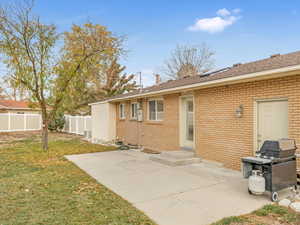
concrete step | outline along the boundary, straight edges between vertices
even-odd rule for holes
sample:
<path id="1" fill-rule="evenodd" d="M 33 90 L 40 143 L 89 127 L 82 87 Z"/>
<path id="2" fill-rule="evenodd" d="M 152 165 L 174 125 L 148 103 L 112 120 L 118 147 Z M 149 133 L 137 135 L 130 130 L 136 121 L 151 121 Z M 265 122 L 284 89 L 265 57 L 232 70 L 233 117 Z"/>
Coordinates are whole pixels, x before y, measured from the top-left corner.
<path id="1" fill-rule="evenodd" d="M 194 153 L 190 154 L 185 153 L 187 152 L 181 153 L 176 153 L 172 152 L 174 154 L 170 154 L 171 152 L 164 152 L 158 155 L 154 155 L 149 157 L 150 160 L 161 163 L 162 164 L 175 167 L 176 166 L 180 166 L 198 163 L 200 163 L 202 158 L 194 157 Z"/>
<path id="2" fill-rule="evenodd" d="M 191 151 L 181 150 L 179 151 L 170 151 L 162 152 L 161 154 L 162 156 L 174 159 L 184 159 L 191 158 L 195 157 L 195 153 Z"/>

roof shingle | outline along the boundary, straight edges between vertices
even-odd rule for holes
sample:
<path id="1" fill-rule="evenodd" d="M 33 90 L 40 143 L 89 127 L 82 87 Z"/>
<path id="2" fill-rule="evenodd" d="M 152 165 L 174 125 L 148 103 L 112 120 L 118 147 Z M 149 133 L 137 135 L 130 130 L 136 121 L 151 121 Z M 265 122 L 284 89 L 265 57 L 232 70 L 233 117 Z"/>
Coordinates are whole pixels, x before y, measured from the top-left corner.
<path id="1" fill-rule="evenodd" d="M 134 95 L 141 94 L 149 92 L 160 91 L 166 89 L 174 88 L 183 86 L 215 80 L 237 76 L 243 75 L 270 70 L 277 69 L 290 66 L 300 65 L 300 51 L 295 52 L 282 55 L 278 54 L 276 55 L 272 55 L 271 57 L 256 61 L 242 64 L 235 64 L 234 66 L 226 68 L 213 72 L 201 75 L 183 78 L 178 80 L 174 80 L 165 82 L 160 84 L 145 88 L 141 90 L 136 90 L 131 92 L 116 96 L 110 98 L 105 100 L 112 100 L 118 98 L 129 97 Z"/>

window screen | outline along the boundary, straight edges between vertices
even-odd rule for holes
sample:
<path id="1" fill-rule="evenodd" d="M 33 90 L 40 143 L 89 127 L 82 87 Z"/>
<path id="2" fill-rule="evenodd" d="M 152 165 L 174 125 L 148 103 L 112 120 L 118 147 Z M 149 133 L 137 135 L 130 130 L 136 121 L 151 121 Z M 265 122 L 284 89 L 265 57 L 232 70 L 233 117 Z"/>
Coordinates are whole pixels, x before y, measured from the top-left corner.
<path id="1" fill-rule="evenodd" d="M 124 119 L 125 117 L 125 104 L 120 104 L 119 107 L 119 115 L 120 119 Z"/>
<path id="2" fill-rule="evenodd" d="M 131 106 L 131 117 L 132 119 L 136 119 L 137 117 L 137 103 L 132 103 Z"/>
<path id="3" fill-rule="evenodd" d="M 163 100 L 150 100 L 149 103 L 149 120 L 151 120 L 158 121 L 163 120 L 163 116 L 164 110 Z"/>

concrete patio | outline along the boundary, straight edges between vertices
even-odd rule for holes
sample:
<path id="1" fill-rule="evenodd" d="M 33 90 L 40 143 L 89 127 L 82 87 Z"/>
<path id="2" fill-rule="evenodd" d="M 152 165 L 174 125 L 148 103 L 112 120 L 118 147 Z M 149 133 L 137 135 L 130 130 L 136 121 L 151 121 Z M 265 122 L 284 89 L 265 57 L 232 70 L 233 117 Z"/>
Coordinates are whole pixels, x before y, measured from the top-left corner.
<path id="1" fill-rule="evenodd" d="M 143 212 L 160 225 L 206 225 L 225 217 L 244 214 L 248 213 L 270 202 L 268 196 L 250 196 L 247 191 L 247 180 L 243 179 L 240 172 L 230 170 L 207 163 L 202 163 L 183 166 L 173 167 L 168 166 L 149 160 L 149 154 L 142 153 L 137 151 L 115 151 L 109 152 L 65 156 L 71 161 L 99 182 L 127 200 Z"/>

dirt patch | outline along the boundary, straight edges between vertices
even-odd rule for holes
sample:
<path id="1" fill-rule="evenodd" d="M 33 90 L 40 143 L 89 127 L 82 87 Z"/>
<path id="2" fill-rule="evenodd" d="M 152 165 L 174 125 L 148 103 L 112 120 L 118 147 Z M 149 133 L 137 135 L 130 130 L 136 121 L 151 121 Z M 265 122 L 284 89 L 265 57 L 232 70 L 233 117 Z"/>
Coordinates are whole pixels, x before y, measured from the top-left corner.
<path id="1" fill-rule="evenodd" d="M 276 217 L 274 217 L 270 215 L 262 217 L 263 216 L 257 216 L 252 214 L 250 215 L 245 216 L 249 221 L 249 222 L 245 224 L 250 225 L 255 225 L 259 224 L 268 225 L 284 225 L 282 224 L 278 221 L 277 221 Z"/>
<path id="2" fill-rule="evenodd" d="M 80 135 L 71 134 L 67 133 L 57 132 L 52 132 L 54 133 L 49 133 L 49 140 L 66 140 L 79 139 L 83 139 L 84 137 Z"/>
<path id="3" fill-rule="evenodd" d="M 27 131 L 25 132 L 10 132 L 0 133 L 0 147 L 6 147 L 18 142 L 27 140 L 29 139 L 39 141 L 41 140 L 41 131 Z M 49 140 L 69 140 L 73 139 L 78 138 L 82 139 L 84 137 L 77 135 L 65 133 L 55 132 L 50 132 L 49 135 Z"/>
<path id="4" fill-rule="evenodd" d="M 0 133 L 0 143 L 5 143 L 14 141 L 18 141 L 30 138 L 36 136 L 40 134 L 40 131 L 27 131 L 25 132 L 10 132 Z"/>
<path id="5" fill-rule="evenodd" d="M 141 151 L 148 154 L 161 154 L 159 153 L 161 152 L 150 149 L 147 149 L 147 148 Z"/>

